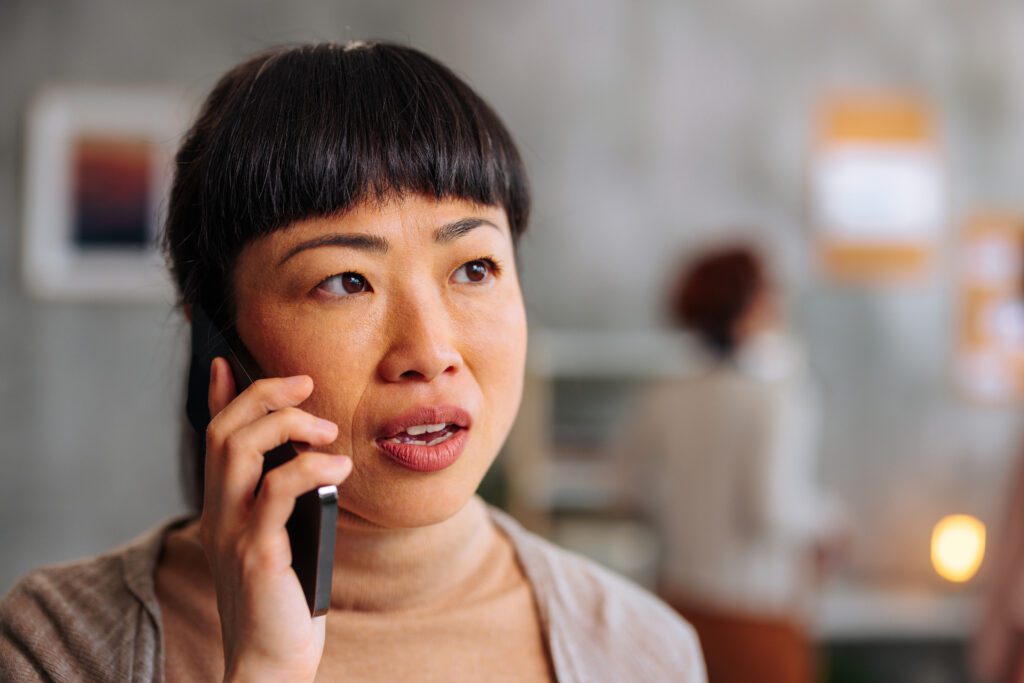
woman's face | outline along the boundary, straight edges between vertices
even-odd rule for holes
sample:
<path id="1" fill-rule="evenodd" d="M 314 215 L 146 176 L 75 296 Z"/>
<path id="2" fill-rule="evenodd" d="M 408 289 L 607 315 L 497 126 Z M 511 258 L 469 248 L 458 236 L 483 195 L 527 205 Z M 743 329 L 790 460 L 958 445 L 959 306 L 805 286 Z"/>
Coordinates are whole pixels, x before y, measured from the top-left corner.
<path id="1" fill-rule="evenodd" d="M 505 210 L 456 200 L 437 201 L 412 194 L 383 205 L 362 205 L 340 217 L 304 220 L 250 243 L 241 251 L 234 273 L 238 333 L 267 376 L 311 375 L 315 388 L 301 408 L 339 424 L 338 441 L 324 450 L 352 455 L 354 471 L 339 488 L 340 508 L 385 527 L 412 527 L 440 522 L 457 512 L 474 492 L 509 432 L 521 399 L 526 347 L 526 320 Z M 440 432 L 394 434 L 397 419 L 414 411 L 439 407 L 456 408 L 436 419 L 449 424 Z M 411 442 L 411 465 L 403 465 L 387 451 L 406 441 Z M 456 443 L 465 445 L 452 464 L 417 465 L 451 453 Z M 417 446 L 427 437 L 451 440 L 449 445 Z M 400 454 L 410 452 L 407 446 L 396 447 Z"/>

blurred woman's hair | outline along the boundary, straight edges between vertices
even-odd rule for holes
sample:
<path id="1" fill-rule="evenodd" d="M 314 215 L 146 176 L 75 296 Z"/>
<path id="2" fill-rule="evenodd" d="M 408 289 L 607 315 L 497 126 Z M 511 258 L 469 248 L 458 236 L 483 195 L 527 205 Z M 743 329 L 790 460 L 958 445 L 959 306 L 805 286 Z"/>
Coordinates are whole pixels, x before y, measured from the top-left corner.
<path id="1" fill-rule="evenodd" d="M 675 325 L 695 333 L 701 341 L 715 353 L 724 356 L 732 355 L 742 340 L 738 338 L 738 325 L 766 285 L 765 269 L 762 259 L 754 249 L 746 246 L 729 246 L 705 252 L 695 259 L 688 260 L 680 273 L 670 294 L 669 305 L 670 320 Z"/>
<path id="2" fill-rule="evenodd" d="M 531 203 L 526 173 L 513 139 L 497 115 L 468 85 L 444 65 L 418 50 L 397 44 L 356 42 L 343 45 L 326 43 L 275 48 L 248 59 L 227 72 L 214 86 L 176 155 L 172 189 L 162 239 L 181 304 L 199 304 L 221 325 L 234 324 L 231 277 L 236 256 L 247 243 L 303 219 L 339 215 L 364 202 L 382 202 L 408 194 L 464 200 L 505 209 L 514 242 L 526 228 Z"/>

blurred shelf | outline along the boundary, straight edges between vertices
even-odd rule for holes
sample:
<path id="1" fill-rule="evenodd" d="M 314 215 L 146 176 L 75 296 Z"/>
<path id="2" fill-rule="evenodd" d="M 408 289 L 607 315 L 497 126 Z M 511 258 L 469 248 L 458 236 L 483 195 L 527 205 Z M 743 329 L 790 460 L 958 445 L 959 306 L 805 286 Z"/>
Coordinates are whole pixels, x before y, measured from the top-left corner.
<path id="1" fill-rule="evenodd" d="M 612 470 L 605 461 L 567 460 L 551 460 L 544 464 L 544 493 L 543 504 L 549 509 L 554 510 L 597 513 L 610 508 L 615 502 L 618 486 Z"/>
<path id="2" fill-rule="evenodd" d="M 684 373 L 687 368 L 685 349 L 693 343 L 692 337 L 683 333 L 656 330 L 624 331 L 536 330 L 530 337 L 530 364 L 533 372 L 553 378 L 604 379 L 648 379 Z"/>
<path id="3" fill-rule="evenodd" d="M 978 614 L 978 596 L 970 593 L 940 594 L 920 589 L 883 589 L 846 584 L 827 585 L 818 601 L 813 630 L 818 641 L 834 641 L 900 639 L 928 640 L 937 639 L 968 639 L 973 632 Z"/>

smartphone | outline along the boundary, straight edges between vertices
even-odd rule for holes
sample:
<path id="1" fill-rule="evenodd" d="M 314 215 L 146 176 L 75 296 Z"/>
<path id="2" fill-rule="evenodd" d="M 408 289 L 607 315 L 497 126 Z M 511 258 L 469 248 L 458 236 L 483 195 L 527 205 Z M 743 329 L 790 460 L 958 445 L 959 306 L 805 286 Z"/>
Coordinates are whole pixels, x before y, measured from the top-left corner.
<path id="1" fill-rule="evenodd" d="M 330 485 L 311 490 L 297 498 L 295 508 L 286 525 L 291 547 L 292 566 L 301 584 L 312 616 L 320 616 L 328 612 L 333 568 L 338 495 L 337 486 Z M 186 410 L 191 426 L 203 437 L 211 419 L 208 402 L 211 363 L 216 356 L 225 357 L 230 364 L 237 391 L 241 391 L 264 375 L 233 329 L 217 325 L 201 307 L 192 307 L 191 335 L 192 353 L 189 373 Z M 265 454 L 262 473 L 256 489 L 257 494 L 266 472 L 297 457 L 299 450 L 294 443 L 289 442 Z"/>

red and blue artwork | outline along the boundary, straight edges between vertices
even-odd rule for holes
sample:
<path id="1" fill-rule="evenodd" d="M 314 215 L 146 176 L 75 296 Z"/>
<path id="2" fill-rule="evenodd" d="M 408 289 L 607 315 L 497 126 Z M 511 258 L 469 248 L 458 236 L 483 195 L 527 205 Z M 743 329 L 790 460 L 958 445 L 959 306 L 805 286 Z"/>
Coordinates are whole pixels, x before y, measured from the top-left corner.
<path id="1" fill-rule="evenodd" d="M 72 226 L 74 243 L 84 249 L 143 249 L 151 245 L 153 230 L 153 164 L 155 152 L 152 141 L 142 138 L 88 135 L 80 137 L 74 142 L 72 150 L 73 188 Z"/>

